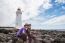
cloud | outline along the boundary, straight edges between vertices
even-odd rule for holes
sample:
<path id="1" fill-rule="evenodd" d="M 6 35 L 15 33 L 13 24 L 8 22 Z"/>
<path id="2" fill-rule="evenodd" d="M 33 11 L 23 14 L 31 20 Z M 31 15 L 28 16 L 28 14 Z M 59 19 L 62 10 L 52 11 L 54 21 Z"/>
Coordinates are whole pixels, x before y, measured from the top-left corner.
<path id="1" fill-rule="evenodd" d="M 40 17 L 36 16 L 38 17 L 32 18 L 30 19 L 22 22 L 23 24 L 21 25 L 24 25 L 26 23 L 30 23 L 31 24 L 33 29 L 35 29 L 39 28 L 40 30 L 40 26 L 38 26 L 42 23 L 41 22 L 45 21 L 45 18 L 41 17 Z"/>
<path id="2" fill-rule="evenodd" d="M 51 2 L 50 4 L 51 0 L 47 0 L 43 1 L 43 7 L 44 9 L 48 9 L 52 7 L 52 6 Z"/>
<path id="3" fill-rule="evenodd" d="M 55 2 L 61 3 L 65 3 L 65 0 L 55 0 Z"/>
<path id="4" fill-rule="evenodd" d="M 47 16 L 53 19 L 47 20 L 48 19 L 43 16 L 44 17 L 39 16 L 41 17 L 35 17 L 41 14 L 38 14 L 43 11 L 41 11 L 39 12 L 40 7 L 42 4 L 43 10 L 46 10 L 51 8 L 54 6 L 51 4 L 51 0 L 0 0 L 0 26 L 13 26 L 15 23 L 16 15 L 16 11 L 19 6 L 23 11 L 24 11 L 22 15 L 22 21 L 23 19 L 22 25 L 26 23 L 31 23 L 32 24 L 32 28 L 35 28 L 44 29 L 42 28 L 47 29 L 63 29 L 61 28 L 65 29 L 65 15 L 64 15 L 57 17 L 55 16 L 57 15 L 51 15 L 53 16 L 47 15 Z M 65 0 L 57 0 L 54 2 L 61 3 L 65 3 Z M 61 7 L 64 8 L 65 10 L 65 7 Z"/>
<path id="5" fill-rule="evenodd" d="M 30 23 L 32 25 L 32 29 L 43 29 L 43 25 L 46 26 L 46 25 L 42 23 L 44 23 L 49 20 L 48 19 L 48 18 L 43 17 L 39 16 L 37 16 L 37 17 L 29 19 L 30 20 L 24 21 L 23 20 L 23 25 L 26 23 Z M 52 18 L 53 18 L 57 15 L 51 15 L 53 16 L 48 15 L 47 17 Z"/>
<path id="6" fill-rule="evenodd" d="M 63 15 L 59 17 L 55 17 L 45 22 L 41 23 L 42 24 L 44 29 L 65 29 L 65 15 Z"/>
<path id="7" fill-rule="evenodd" d="M 15 24 L 16 12 L 17 8 L 19 7 L 24 11 L 22 15 L 22 20 L 26 20 L 37 16 L 38 14 L 39 16 L 39 10 L 38 10 L 41 5 L 43 4 L 43 8 L 45 9 L 49 9 L 51 7 L 51 3 L 50 5 L 49 2 L 51 0 L 45 0 L 47 1 L 43 0 L 0 0 L 0 15 L 1 13 L 0 18 L 0 26 L 4 26 L 8 25 L 11 26 L 12 25 Z M 45 3 L 44 4 L 44 2 L 45 2 Z M 10 24 L 11 24 L 11 25 L 10 25 Z"/>
<path id="8" fill-rule="evenodd" d="M 65 10 L 65 6 L 61 6 L 63 7 L 61 8 Z"/>
<path id="9" fill-rule="evenodd" d="M 52 25 L 53 24 L 53 25 L 58 25 L 60 23 L 61 24 L 63 23 L 64 24 L 65 23 L 65 20 L 64 20 L 65 19 L 65 15 L 59 17 L 55 17 L 51 19 L 46 22 L 44 24 Z M 53 22 L 52 22 L 53 21 Z M 58 23 L 58 24 L 57 23 Z"/>
<path id="10" fill-rule="evenodd" d="M 49 2 L 50 0 L 46 0 L 46 1 L 45 0 L 27 0 L 27 1 L 25 1 L 26 3 L 25 4 L 26 5 L 26 9 L 25 12 L 23 13 L 23 20 L 25 16 L 25 19 L 28 19 L 36 16 L 39 15 L 40 12 L 39 12 L 39 10 L 38 10 L 41 5 L 43 5 L 43 7 L 44 9 L 49 9 L 53 5 L 49 4 L 50 2 Z M 45 4 L 44 2 L 46 2 Z M 28 15 L 27 14 L 28 14 Z M 26 15 L 27 15 L 27 16 Z"/>

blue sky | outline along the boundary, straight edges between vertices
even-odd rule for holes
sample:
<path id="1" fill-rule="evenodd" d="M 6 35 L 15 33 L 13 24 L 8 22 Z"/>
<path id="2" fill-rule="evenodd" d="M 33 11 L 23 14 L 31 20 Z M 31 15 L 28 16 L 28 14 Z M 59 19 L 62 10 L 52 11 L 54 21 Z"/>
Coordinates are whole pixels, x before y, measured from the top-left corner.
<path id="1" fill-rule="evenodd" d="M 1 4 L 0 2 L 0 26 L 14 26 L 15 24 L 16 14 L 15 14 L 18 7 L 22 8 L 20 9 L 24 11 L 21 17 L 22 17 L 22 25 L 24 25 L 26 23 L 31 23 L 32 24 L 32 28 L 37 29 L 65 29 L 65 0 L 0 0 Z M 2 11 L 2 9 L 3 9 L 3 10 Z"/>

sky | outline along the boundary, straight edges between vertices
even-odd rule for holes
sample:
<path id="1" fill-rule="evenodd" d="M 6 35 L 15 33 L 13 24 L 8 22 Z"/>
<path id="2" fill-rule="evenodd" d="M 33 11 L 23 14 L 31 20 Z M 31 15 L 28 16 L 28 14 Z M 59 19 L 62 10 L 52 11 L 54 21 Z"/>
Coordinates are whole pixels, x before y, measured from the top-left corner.
<path id="1" fill-rule="evenodd" d="M 32 25 L 32 29 L 48 29 L 46 30 L 51 29 L 65 29 L 65 0 L 0 0 L 0 26 L 15 26 L 16 18 L 16 12 L 17 8 L 21 8 L 21 10 L 23 10 L 22 14 L 21 18 L 22 16 L 22 25 L 24 25 L 26 23 L 30 23 Z"/>

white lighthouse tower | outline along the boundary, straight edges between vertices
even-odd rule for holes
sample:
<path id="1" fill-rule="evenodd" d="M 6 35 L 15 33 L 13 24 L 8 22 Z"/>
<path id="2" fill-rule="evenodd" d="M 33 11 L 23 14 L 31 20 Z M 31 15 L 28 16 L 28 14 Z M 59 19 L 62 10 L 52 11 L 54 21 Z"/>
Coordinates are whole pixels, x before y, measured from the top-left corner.
<path id="1" fill-rule="evenodd" d="M 22 26 L 22 22 L 21 18 L 22 12 L 20 8 L 18 8 L 16 12 L 16 28 L 20 28 Z"/>

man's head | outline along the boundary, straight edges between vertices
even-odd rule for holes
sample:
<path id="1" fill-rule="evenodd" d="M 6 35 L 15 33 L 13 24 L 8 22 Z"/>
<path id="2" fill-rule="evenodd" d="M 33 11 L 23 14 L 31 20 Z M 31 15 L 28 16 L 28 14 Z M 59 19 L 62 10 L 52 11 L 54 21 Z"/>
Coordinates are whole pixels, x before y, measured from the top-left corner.
<path id="1" fill-rule="evenodd" d="M 31 29 L 31 24 L 27 24 L 27 22 L 24 26 L 25 28 L 30 29 Z"/>

